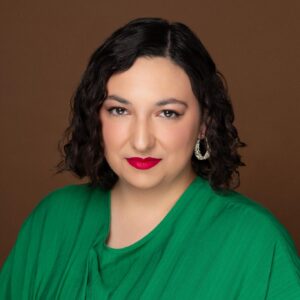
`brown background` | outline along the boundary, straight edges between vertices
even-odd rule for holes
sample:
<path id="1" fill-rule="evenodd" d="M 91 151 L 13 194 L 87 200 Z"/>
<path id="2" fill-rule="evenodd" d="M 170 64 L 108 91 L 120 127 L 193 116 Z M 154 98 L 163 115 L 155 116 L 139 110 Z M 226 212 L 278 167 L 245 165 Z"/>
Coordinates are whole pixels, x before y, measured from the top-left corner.
<path id="1" fill-rule="evenodd" d="M 152 1 L 138 1 L 46 1 L 1 2 L 1 117 L 0 121 L 1 135 L 1 179 L 0 183 L 1 215 L 1 247 L 0 259 L 2 263 L 12 247 L 24 219 L 45 194 L 58 187 L 79 181 L 69 174 L 53 176 L 53 167 L 58 159 L 57 142 L 67 124 L 70 98 L 93 50 L 115 29 L 136 17 L 155 16 L 184 22 L 196 32 L 227 79 L 236 115 L 236 123 L 241 137 L 249 146 L 241 151 L 247 166 L 241 169 L 241 185 L 238 191 L 261 203 L 271 211 L 289 231 L 299 250 L 300 246 L 299 151 L 300 147 L 299 136 L 299 36 L 299 1 L 199 1 L 195 2 L 181 1 Z"/>

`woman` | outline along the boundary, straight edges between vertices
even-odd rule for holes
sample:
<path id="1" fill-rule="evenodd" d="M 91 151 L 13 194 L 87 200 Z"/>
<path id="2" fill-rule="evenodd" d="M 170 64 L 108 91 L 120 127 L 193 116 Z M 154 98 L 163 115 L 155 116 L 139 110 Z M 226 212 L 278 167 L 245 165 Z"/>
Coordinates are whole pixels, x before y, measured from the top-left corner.
<path id="1" fill-rule="evenodd" d="M 114 32 L 93 54 L 75 95 L 71 123 L 66 131 L 63 158 L 58 165 L 58 173 L 68 169 L 81 178 L 87 176 L 91 181 L 87 184 L 65 186 L 49 193 L 32 212 L 23 224 L 16 242 L 3 267 L 0 277 L 0 299 L 240 299 L 300 299 L 299 261 L 294 244 L 286 230 L 268 210 L 233 190 L 239 183 L 238 167 L 244 165 L 237 150 L 246 144 L 241 142 L 235 127 L 232 106 L 221 76 L 203 45 L 191 30 L 182 23 L 171 23 L 159 18 L 135 19 Z"/>

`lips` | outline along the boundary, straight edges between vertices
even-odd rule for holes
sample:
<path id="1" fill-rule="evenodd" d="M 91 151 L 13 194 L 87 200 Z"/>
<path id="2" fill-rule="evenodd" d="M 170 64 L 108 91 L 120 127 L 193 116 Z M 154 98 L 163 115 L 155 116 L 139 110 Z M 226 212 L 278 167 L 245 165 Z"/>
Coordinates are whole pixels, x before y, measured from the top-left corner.
<path id="1" fill-rule="evenodd" d="M 137 157 L 132 157 L 130 158 L 126 158 L 129 164 L 137 169 L 149 169 L 153 167 L 161 161 L 161 159 L 158 159 L 150 157 L 145 158 L 145 159 Z"/>

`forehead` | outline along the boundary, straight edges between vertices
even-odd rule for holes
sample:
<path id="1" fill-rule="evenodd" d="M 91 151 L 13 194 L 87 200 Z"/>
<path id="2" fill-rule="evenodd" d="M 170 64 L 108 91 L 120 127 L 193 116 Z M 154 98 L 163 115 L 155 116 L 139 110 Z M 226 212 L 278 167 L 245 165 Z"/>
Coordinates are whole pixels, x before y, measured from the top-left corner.
<path id="1" fill-rule="evenodd" d="M 157 98 L 164 98 L 171 97 L 188 100 L 194 98 L 189 77 L 182 68 L 171 61 L 170 59 L 162 57 L 155 57 L 153 58 L 139 57 L 129 69 L 123 72 L 112 75 L 108 81 L 107 88 L 109 94 L 113 93 L 125 98 L 134 100 L 142 98 L 157 100 Z"/>

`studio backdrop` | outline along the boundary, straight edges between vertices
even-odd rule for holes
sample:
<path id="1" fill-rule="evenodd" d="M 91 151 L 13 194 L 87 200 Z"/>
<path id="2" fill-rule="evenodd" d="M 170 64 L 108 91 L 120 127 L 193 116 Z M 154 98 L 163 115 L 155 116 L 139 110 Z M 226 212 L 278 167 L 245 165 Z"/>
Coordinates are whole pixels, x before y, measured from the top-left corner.
<path id="1" fill-rule="evenodd" d="M 299 1 L 262 1 L 256 0 L 243 2 L 229 1 L 163 1 L 154 0 L 150 2 L 133 1 L 51 1 L 45 2 L 29 1 L 23 2 L 1 1 L 1 68 L 1 115 L 0 122 L 1 134 L 0 227 L 1 231 L 0 264 L 4 261 L 14 243 L 22 223 L 39 201 L 49 192 L 64 185 L 85 182 L 74 177 L 70 174 L 54 175 L 54 167 L 59 159 L 57 144 L 68 123 L 69 103 L 90 55 L 112 31 L 136 17 L 161 17 L 171 20 L 186 23 L 201 39 L 227 81 L 235 113 L 235 123 L 241 138 L 248 146 L 240 151 L 246 166 L 240 169 L 241 185 L 237 190 L 268 208 L 289 231 L 299 251 L 300 247 L 300 213 L 299 175 L 300 163 L 299 154 L 300 144 L 299 133 L 300 129 L 299 72 Z"/>

